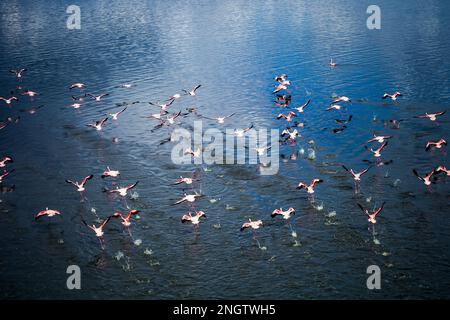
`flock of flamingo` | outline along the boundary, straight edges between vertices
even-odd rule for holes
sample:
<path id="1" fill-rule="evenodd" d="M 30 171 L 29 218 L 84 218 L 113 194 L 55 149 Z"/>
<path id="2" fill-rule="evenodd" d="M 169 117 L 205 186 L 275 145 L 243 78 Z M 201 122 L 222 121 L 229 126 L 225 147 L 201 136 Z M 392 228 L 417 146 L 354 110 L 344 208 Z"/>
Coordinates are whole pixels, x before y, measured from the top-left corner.
<path id="1" fill-rule="evenodd" d="M 273 92 L 275 106 L 288 112 L 281 111 L 275 118 L 284 121 L 288 124 L 281 132 L 280 144 L 295 144 L 303 127 L 303 123 L 297 120 L 301 114 L 312 108 L 310 99 L 300 106 L 291 106 L 292 95 L 289 88 L 291 83 L 286 74 L 282 74 L 273 78 L 277 86 Z M 87 222 L 81 217 L 81 222 L 98 238 L 102 249 L 104 248 L 104 236 L 105 228 L 112 218 L 119 219 L 125 228 L 130 228 L 132 217 L 141 212 L 128 206 L 126 199 L 132 189 L 138 186 L 139 181 L 120 186 L 116 180 L 120 175 L 120 170 L 112 170 L 109 166 L 99 175 L 103 179 L 111 179 L 112 187 L 108 188 L 103 188 L 103 192 L 119 197 L 125 201 L 126 212 L 116 212 L 96 224 Z M 169 111 L 177 100 L 184 97 L 195 97 L 201 85 L 197 85 L 189 90 L 184 90 L 173 95 L 161 102 L 147 102 L 153 107 L 158 107 L 159 111 L 147 117 L 159 121 L 152 131 L 156 130 L 164 126 L 174 125 L 179 117 L 185 117 L 191 114 L 206 119 L 213 120 L 221 125 L 236 113 L 213 118 L 199 115 L 196 108 L 186 108 L 186 112 L 179 111 L 173 113 Z M 187 204 L 187 211 L 181 218 L 182 223 L 190 223 L 197 227 L 206 216 L 204 211 L 196 209 L 194 204 L 196 200 L 204 195 L 191 189 L 192 193 L 186 193 L 187 189 L 200 179 L 197 169 L 190 178 L 181 176 L 172 184 L 183 186 L 183 195 L 172 205 Z M 391 135 L 379 135 L 374 133 L 372 137 L 366 141 L 366 148 L 376 160 L 360 171 L 342 165 L 343 170 L 353 177 L 356 189 L 365 174 L 373 167 L 388 164 L 393 161 L 381 161 L 382 153 L 388 146 L 388 141 L 395 137 Z M 70 93 L 77 92 L 71 95 L 73 102 L 70 106 L 75 109 L 80 109 L 86 99 L 90 99 L 96 103 L 100 103 L 110 93 L 96 94 L 83 92 L 89 87 L 80 81 L 67 87 Z M 9 97 L 0 97 L 0 101 L 11 108 L 22 100 L 17 97 L 22 96 L 32 99 L 40 94 L 24 88 L 22 84 L 23 76 L 27 69 L 9 70 L 17 78 L 17 85 Z M 441 165 L 422 175 L 414 168 L 412 173 L 427 186 L 437 182 L 440 174 L 450 175 L 450 170 Z M 0 184 L 3 191 L 12 191 L 15 186 L 7 187 L 4 180 L 9 179 L 14 170 L 9 168 L 13 162 L 13 155 L 4 155 L 0 161 L 0 167 L 2 171 L 0 178 Z M 105 117 L 85 125 L 100 132 L 109 121 L 118 121 L 120 115 L 127 110 L 129 104 L 141 103 L 137 101 L 120 107 L 115 113 L 109 113 Z M 341 112 L 347 105 L 352 103 L 352 99 L 346 96 L 335 96 L 325 110 L 332 112 Z M 301 181 L 297 184 L 297 189 L 303 189 L 310 195 L 315 194 L 317 185 L 327 183 L 319 178 L 314 178 L 308 183 Z M 91 174 L 83 178 L 81 182 L 67 179 L 66 183 L 72 185 L 81 196 L 82 202 L 88 182 L 95 177 Z M 371 224 L 377 223 L 376 218 L 384 208 L 385 201 L 380 206 L 370 210 L 358 203 L 358 206 L 367 217 Z M 271 214 L 272 219 L 278 216 L 287 221 L 297 212 L 291 206 L 289 209 L 277 208 Z M 263 226 L 263 221 L 249 219 L 241 225 L 241 230 L 249 229 L 253 231 L 253 236 L 256 240 L 256 230 Z M 61 215 L 60 211 L 53 209 L 46 208 L 36 213 L 34 219 L 38 220 L 55 217 Z M 443 138 L 426 142 L 425 151 L 435 148 L 442 149 L 448 142 Z M 345 130 L 352 120 L 352 114 L 348 118 L 334 120 L 341 126 L 332 130 L 333 134 L 338 134 Z M 439 117 L 444 115 L 445 111 L 429 112 L 415 117 L 435 122 Z M 14 123 L 19 123 L 19 117 L 14 118 L 10 117 L 0 122 L 0 130 Z M 396 90 L 393 94 L 387 93 L 381 96 L 382 99 L 389 99 L 395 102 L 403 95 Z M 184 152 L 194 158 L 201 157 L 201 149 L 193 150 L 189 148 Z M 254 125 L 234 131 L 236 137 L 243 137 Z M 19 110 L 33 115 L 44 105 Z M 260 146 L 256 149 L 259 155 L 269 151 L 270 146 Z M 389 120 L 389 124 L 395 128 L 399 129 L 401 120 Z M 126 83 L 117 87 L 124 89 L 131 89 L 134 84 Z M 329 64 L 330 68 L 339 67 L 332 59 Z M 170 137 L 161 141 L 160 145 L 171 141 Z"/>

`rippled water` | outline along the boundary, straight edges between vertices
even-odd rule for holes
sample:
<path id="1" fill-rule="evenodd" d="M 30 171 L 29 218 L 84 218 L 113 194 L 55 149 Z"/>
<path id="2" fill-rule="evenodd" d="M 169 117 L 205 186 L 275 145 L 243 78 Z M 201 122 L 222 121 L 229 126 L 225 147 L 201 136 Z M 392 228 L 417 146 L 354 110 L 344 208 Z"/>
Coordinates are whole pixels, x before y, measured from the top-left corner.
<path id="1" fill-rule="evenodd" d="M 438 124 L 412 116 L 447 109 L 449 98 L 449 3 L 445 1 L 378 1 L 382 14 L 382 30 L 366 29 L 367 3 L 359 1 L 233 1 L 191 1 L 81 1 L 81 30 L 66 30 L 66 8 L 73 2 L 13 1 L 0 2 L 0 95 L 7 97 L 17 84 L 9 69 L 28 67 L 21 85 L 42 94 L 32 100 L 24 96 L 10 108 L 1 102 L 0 117 L 21 116 L 20 121 L 0 130 L 0 153 L 13 156 L 15 172 L 5 179 L 4 185 L 16 185 L 14 192 L 0 194 L 0 298 L 175 298 L 192 299 L 215 298 L 450 298 L 450 260 L 449 181 L 443 177 L 430 191 L 411 173 L 415 167 L 421 174 L 449 161 L 446 149 L 424 152 L 427 139 L 448 138 L 449 115 L 441 117 Z M 273 103 L 274 74 L 287 73 L 292 83 L 293 106 L 312 99 L 301 119 L 306 125 L 296 146 L 282 145 L 279 152 L 286 156 L 303 148 L 306 155 L 281 163 L 277 176 L 261 176 L 256 165 L 216 165 L 212 166 L 174 165 L 170 159 L 172 144 L 159 145 L 159 141 L 169 136 L 174 126 L 150 132 L 156 121 L 142 118 L 158 110 L 145 102 L 162 100 L 183 89 L 201 82 L 197 97 L 184 97 L 172 105 L 174 111 L 194 106 L 209 117 L 236 112 L 226 127 L 283 128 L 285 122 L 274 120 L 280 110 Z M 110 222 L 105 233 L 106 250 L 101 251 L 97 240 L 81 222 L 80 215 L 90 223 L 124 209 L 124 202 L 100 191 L 111 183 L 98 178 L 107 165 L 121 171 L 120 185 L 139 181 L 137 200 L 127 200 L 128 205 L 142 211 L 131 227 L 132 239 L 117 220 Z M 182 194 L 182 189 L 171 185 L 179 175 L 188 175 L 196 169 L 201 170 L 196 188 L 206 195 L 196 205 L 208 214 L 198 230 L 179 221 L 187 207 L 170 205 Z M 373 131 L 394 135 L 383 153 L 383 160 L 395 160 L 391 165 L 372 168 L 363 178 L 360 193 L 355 194 L 351 177 L 343 171 L 341 164 L 360 170 L 368 165 L 363 160 L 373 158 L 363 145 Z M 78 111 L 68 107 L 72 102 L 69 84 L 80 81 L 89 85 L 85 92 L 111 93 L 99 103 L 87 102 Z M 84 125 L 117 108 L 117 103 L 139 101 L 98 133 Z M 382 290 L 370 292 L 366 287 L 366 268 L 375 263 L 382 270 Z M 297 209 L 293 227 L 298 237 L 293 239 L 289 225 L 269 216 L 276 207 Z M 334 94 L 349 96 L 355 100 L 343 114 L 324 111 Z M 82 290 L 66 289 L 66 268 L 73 263 L 82 269 Z M 356 203 L 371 208 L 386 201 L 374 232 Z M 295 190 L 296 183 L 318 177 L 326 181 L 317 187 L 314 204 L 303 190 Z M 91 173 L 96 176 L 88 183 L 85 202 L 64 179 L 79 179 Z M 265 226 L 256 232 L 259 244 L 252 240 L 251 232 L 238 231 L 247 218 L 264 219 Z M 34 222 L 34 215 L 47 206 L 62 211 L 62 217 Z M 344 132 L 335 135 L 329 131 L 337 126 L 333 120 L 353 114 L 353 119 Z M 404 93 L 396 105 L 379 99 L 386 90 Z M 404 119 L 398 131 L 383 126 L 386 119 Z M 18 111 L 42 103 L 44 107 L 32 115 Z M 191 127 L 194 116 L 184 117 L 182 127 Z M 333 70 L 327 65 L 331 56 L 340 64 Z M 127 81 L 136 85 L 131 89 L 116 88 Z M 310 147 L 315 151 L 315 160 L 305 159 Z M 204 121 L 204 127 L 218 127 L 213 121 Z"/>

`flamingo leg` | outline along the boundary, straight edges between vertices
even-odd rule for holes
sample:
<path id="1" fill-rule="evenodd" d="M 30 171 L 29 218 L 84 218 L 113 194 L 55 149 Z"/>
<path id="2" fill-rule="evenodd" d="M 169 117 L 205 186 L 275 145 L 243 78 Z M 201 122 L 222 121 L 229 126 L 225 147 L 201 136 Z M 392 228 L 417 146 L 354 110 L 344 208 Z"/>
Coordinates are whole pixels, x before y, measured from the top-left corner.
<path id="1" fill-rule="evenodd" d="M 131 231 L 129 227 L 125 227 L 125 228 L 127 231 L 131 239 L 133 240 L 133 237 Z"/>
<path id="2" fill-rule="evenodd" d="M 128 205 L 126 197 L 122 197 L 122 199 L 126 208 L 129 209 L 130 209 Z"/>
<path id="3" fill-rule="evenodd" d="M 103 238 L 101 237 L 98 238 L 99 240 L 101 250 L 102 250 L 106 249 L 104 247 Z"/>

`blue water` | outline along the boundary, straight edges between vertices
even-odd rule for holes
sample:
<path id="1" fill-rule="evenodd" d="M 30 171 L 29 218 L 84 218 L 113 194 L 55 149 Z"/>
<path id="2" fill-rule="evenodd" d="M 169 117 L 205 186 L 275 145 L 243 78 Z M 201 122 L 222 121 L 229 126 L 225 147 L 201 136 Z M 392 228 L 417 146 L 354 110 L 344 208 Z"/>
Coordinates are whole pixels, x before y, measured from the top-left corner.
<path id="1" fill-rule="evenodd" d="M 377 1 L 381 9 L 381 30 L 366 29 L 368 1 L 230 1 L 81 1 L 81 30 L 66 29 L 66 9 L 73 1 L 9 1 L 0 3 L 0 96 L 7 96 L 18 84 L 9 69 L 27 68 L 20 86 L 41 93 L 33 99 L 22 96 L 10 108 L 0 101 L 0 119 L 20 116 L 20 121 L 0 130 L 0 153 L 13 156 L 15 172 L 5 179 L 2 186 L 16 185 L 14 192 L 0 194 L 0 297 L 12 299 L 37 298 L 213 299 L 422 298 L 450 298 L 450 259 L 449 182 L 443 175 L 430 192 L 412 173 L 413 167 L 423 174 L 442 164 L 449 167 L 447 149 L 425 152 L 425 141 L 448 138 L 449 114 L 440 117 L 438 123 L 412 117 L 449 108 L 449 1 Z M 146 102 L 163 100 L 180 90 L 201 83 L 197 97 L 183 97 L 170 106 L 173 113 L 192 106 L 208 117 L 237 113 L 223 127 L 285 128 L 284 121 L 274 119 L 281 110 L 273 104 L 274 75 L 286 72 L 291 81 L 292 107 L 311 99 L 311 104 L 299 118 L 305 125 L 297 144 L 279 146 L 283 155 L 313 148 L 317 157 L 312 161 L 301 155 L 295 160 L 281 163 L 277 176 L 261 176 L 256 165 L 173 165 L 170 158 L 172 144 L 158 145 L 176 126 L 150 131 L 159 122 L 144 117 L 159 110 Z M 138 200 L 127 199 L 128 206 L 141 210 L 140 219 L 132 221 L 131 237 L 117 220 L 111 221 L 105 231 L 105 250 L 101 250 L 96 238 L 81 222 L 81 217 L 91 223 L 124 209 L 124 202 L 100 191 L 111 183 L 99 177 L 107 165 L 121 171 L 120 186 L 138 181 Z M 196 205 L 208 214 L 197 229 L 179 222 L 187 207 L 170 205 L 183 194 L 181 188 L 171 185 L 179 175 L 189 176 L 196 168 L 202 173 L 195 187 L 206 195 Z M 391 165 L 372 168 L 363 178 L 360 192 L 355 194 L 353 181 L 340 165 L 362 170 L 373 157 L 363 146 L 373 131 L 394 136 L 383 153 L 383 160 L 394 160 Z M 111 93 L 98 104 L 87 100 L 78 111 L 68 107 L 72 102 L 69 86 L 76 81 L 88 84 L 84 92 Z M 84 125 L 120 108 L 115 104 L 138 101 L 98 133 Z M 293 226 L 298 236 L 294 239 L 287 224 L 269 215 L 277 207 L 297 209 Z M 66 289 L 66 267 L 73 264 L 81 266 L 82 290 Z M 333 95 L 347 95 L 355 101 L 342 113 L 325 111 Z M 381 290 L 366 289 L 366 267 L 375 264 L 381 268 Z M 356 203 L 371 209 L 386 200 L 374 232 Z M 79 180 L 90 173 L 96 176 L 88 183 L 85 202 L 64 179 Z M 295 190 L 297 183 L 318 177 L 326 181 L 317 187 L 314 201 L 302 190 Z M 249 232 L 239 232 L 240 227 L 248 218 L 264 220 L 264 226 L 257 231 L 258 244 Z M 33 215 L 47 207 L 62 211 L 61 217 L 34 222 Z M 334 120 L 353 114 L 353 120 L 341 134 L 333 134 Z M 404 94 L 396 104 L 379 99 L 383 93 L 398 90 Z M 399 129 L 385 128 L 384 119 L 403 119 Z M 33 115 L 19 111 L 35 105 L 45 105 Z M 183 117 L 181 127 L 190 128 L 196 116 Z M 331 56 L 339 63 L 333 70 L 327 65 Z M 219 127 L 212 121 L 203 120 L 204 128 Z M 123 83 L 134 83 L 131 89 L 116 88 Z"/>

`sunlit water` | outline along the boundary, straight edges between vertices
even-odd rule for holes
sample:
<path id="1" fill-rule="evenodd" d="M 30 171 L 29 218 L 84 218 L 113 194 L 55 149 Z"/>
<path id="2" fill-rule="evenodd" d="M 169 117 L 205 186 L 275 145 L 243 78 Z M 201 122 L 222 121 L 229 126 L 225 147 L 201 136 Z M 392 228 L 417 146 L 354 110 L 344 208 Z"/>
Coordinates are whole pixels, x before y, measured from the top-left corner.
<path id="1" fill-rule="evenodd" d="M 81 5 L 81 30 L 67 30 L 65 10 L 73 1 L 9 1 L 0 3 L 0 95 L 7 97 L 17 84 L 9 69 L 28 67 L 21 85 L 42 94 L 32 100 L 22 96 L 10 109 L 1 101 L 0 117 L 21 116 L 20 121 L 0 130 L 0 153 L 11 155 L 15 161 L 7 167 L 17 170 L 2 183 L 17 189 L 0 195 L 0 298 L 127 298 L 149 299 L 256 298 L 423 298 L 450 297 L 450 257 L 449 180 L 444 178 L 429 191 L 411 172 L 414 167 L 422 174 L 441 164 L 448 164 L 447 150 L 424 151 L 427 139 L 448 138 L 449 115 L 441 117 L 438 124 L 412 116 L 448 108 L 450 68 L 448 60 L 450 3 L 443 1 L 377 1 L 382 10 L 382 30 L 366 29 L 367 3 L 350 1 L 187 1 L 82 1 Z M 211 117 L 237 112 L 222 128 L 243 128 L 253 123 L 256 128 L 284 128 L 284 121 L 274 120 L 280 109 L 273 104 L 274 75 L 286 72 L 290 78 L 294 107 L 311 97 L 312 101 L 300 118 L 304 124 L 298 144 L 279 147 L 285 159 L 302 149 L 296 160 L 282 161 L 277 176 L 261 176 L 257 166 L 209 165 L 173 165 L 170 157 L 172 144 L 158 144 L 171 133 L 174 126 L 150 132 L 157 121 L 142 118 L 159 110 L 145 102 L 162 100 L 181 90 L 201 82 L 197 97 L 183 97 L 170 107 L 174 111 L 196 106 L 201 114 Z M 92 223 L 124 208 L 124 202 L 100 191 L 112 183 L 99 177 L 107 165 L 121 171 L 120 186 L 139 180 L 137 200 L 127 199 L 128 206 L 141 210 L 140 219 L 133 219 L 130 235 L 116 219 L 106 227 L 104 252 L 93 234 L 81 222 L 81 217 Z M 182 194 L 182 189 L 171 185 L 179 175 L 188 176 L 197 168 L 201 173 L 194 187 L 206 195 L 195 204 L 208 215 L 198 229 L 180 222 L 187 206 L 171 206 Z M 363 146 L 373 132 L 395 135 L 383 153 L 383 160 L 394 160 L 391 165 L 372 168 L 363 178 L 359 194 L 355 194 L 353 181 L 340 165 L 361 170 L 367 166 L 362 160 L 374 158 Z M 69 84 L 81 81 L 89 86 L 84 92 L 111 93 L 100 102 L 86 102 L 78 111 L 68 107 L 72 102 Z M 101 133 L 84 126 L 117 108 L 116 103 L 141 101 L 129 107 L 116 122 L 109 121 Z M 367 101 L 353 103 L 341 114 L 325 110 L 333 93 Z M 377 264 L 382 270 L 382 290 L 372 292 L 366 288 L 367 266 Z M 67 265 L 78 264 L 82 271 L 82 290 L 66 289 Z M 64 179 L 79 180 L 92 172 L 96 176 L 88 183 L 85 202 Z M 371 209 L 387 201 L 373 231 L 357 203 Z M 314 203 L 304 190 L 295 190 L 298 181 L 309 181 L 316 176 L 326 181 L 316 188 Z M 295 207 L 296 215 L 290 225 L 269 215 L 277 207 Z M 250 232 L 238 231 L 247 218 L 264 220 L 264 226 L 257 231 L 257 242 Z M 47 207 L 62 211 L 61 217 L 34 222 L 33 215 Z M 341 134 L 331 134 L 335 120 L 353 114 L 353 120 Z M 404 94 L 396 104 L 379 99 L 383 93 L 398 90 Z M 404 119 L 397 131 L 383 126 L 386 119 Z M 44 107 L 32 115 L 18 111 L 43 103 Z M 191 128 L 194 115 L 182 119 L 182 127 Z M 327 65 L 331 56 L 340 64 L 333 70 Z M 214 121 L 204 120 L 204 128 L 219 127 Z M 116 88 L 124 82 L 136 84 L 130 89 Z"/>

